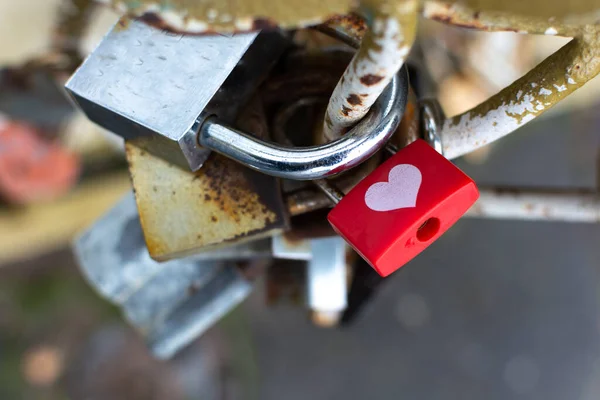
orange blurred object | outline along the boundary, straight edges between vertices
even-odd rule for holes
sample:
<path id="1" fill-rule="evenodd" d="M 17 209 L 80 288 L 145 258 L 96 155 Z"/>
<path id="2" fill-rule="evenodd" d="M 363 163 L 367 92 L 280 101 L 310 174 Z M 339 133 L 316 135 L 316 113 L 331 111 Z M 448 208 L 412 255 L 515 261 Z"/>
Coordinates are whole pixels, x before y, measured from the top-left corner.
<path id="1" fill-rule="evenodd" d="M 0 197 L 13 204 L 27 204 L 40 201 L 52 200 L 66 193 L 76 182 L 80 169 L 80 165 L 78 156 L 40 137 L 37 133 L 36 129 L 26 124 L 3 119 L 0 115 Z"/>
<path id="2" fill-rule="evenodd" d="M 58 348 L 53 346 L 43 345 L 27 351 L 23 357 L 22 368 L 24 376 L 29 383 L 36 386 L 50 386 L 56 383 L 63 371 L 64 367 L 64 353 Z"/>

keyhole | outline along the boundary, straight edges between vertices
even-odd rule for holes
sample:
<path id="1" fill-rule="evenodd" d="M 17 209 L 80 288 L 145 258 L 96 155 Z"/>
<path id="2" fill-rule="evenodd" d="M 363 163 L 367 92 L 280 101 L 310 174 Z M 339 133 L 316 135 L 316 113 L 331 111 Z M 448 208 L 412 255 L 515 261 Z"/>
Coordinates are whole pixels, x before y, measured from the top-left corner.
<path id="1" fill-rule="evenodd" d="M 426 242 L 432 239 L 438 232 L 440 228 L 440 219 L 433 217 L 427 220 L 418 228 L 417 233 L 417 239 L 422 242 Z"/>

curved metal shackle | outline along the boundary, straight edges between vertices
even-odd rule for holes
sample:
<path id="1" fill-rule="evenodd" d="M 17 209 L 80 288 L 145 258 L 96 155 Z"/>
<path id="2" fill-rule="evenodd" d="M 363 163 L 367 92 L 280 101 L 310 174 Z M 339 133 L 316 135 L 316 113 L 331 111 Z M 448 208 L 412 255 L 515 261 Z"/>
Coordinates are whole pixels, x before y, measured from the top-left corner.
<path id="1" fill-rule="evenodd" d="M 262 141 L 236 129 L 221 124 L 217 117 L 208 117 L 199 128 L 199 144 L 262 173 L 282 178 L 296 180 L 312 180 L 324 178 L 341 173 L 363 162 L 384 146 L 397 128 L 404 113 L 408 92 L 408 71 L 403 67 L 379 98 L 366 116 L 343 137 L 323 145 L 306 147 L 290 147 Z"/>

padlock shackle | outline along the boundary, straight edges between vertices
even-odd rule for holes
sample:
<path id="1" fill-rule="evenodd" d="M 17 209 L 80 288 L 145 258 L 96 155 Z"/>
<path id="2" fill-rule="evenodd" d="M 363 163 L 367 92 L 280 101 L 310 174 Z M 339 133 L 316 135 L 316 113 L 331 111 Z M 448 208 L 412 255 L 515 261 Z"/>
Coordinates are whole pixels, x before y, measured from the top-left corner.
<path id="1" fill-rule="evenodd" d="M 366 116 L 342 138 L 323 145 L 299 148 L 282 146 L 277 144 L 264 142 L 240 131 L 220 123 L 216 117 L 210 117 L 200 126 L 198 137 L 201 145 L 263 173 L 282 178 L 296 180 L 311 180 L 320 179 L 336 175 L 360 164 L 382 148 L 396 130 L 404 114 L 408 92 L 408 71 L 403 67 L 386 89 Z"/>

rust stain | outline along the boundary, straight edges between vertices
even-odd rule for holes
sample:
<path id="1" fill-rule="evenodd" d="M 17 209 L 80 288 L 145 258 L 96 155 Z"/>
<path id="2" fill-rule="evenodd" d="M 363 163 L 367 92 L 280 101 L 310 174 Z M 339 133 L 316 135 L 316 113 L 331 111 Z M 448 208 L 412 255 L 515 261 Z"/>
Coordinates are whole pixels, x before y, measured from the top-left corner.
<path id="1" fill-rule="evenodd" d="M 153 12 L 146 12 L 134 18 L 149 25 L 158 29 L 162 30 L 176 34 L 189 34 L 193 35 L 195 33 L 189 33 L 183 29 L 179 29 L 168 23 L 159 15 Z M 214 34 L 218 32 L 212 29 L 208 29 L 201 33 L 204 34 Z"/>
<path id="2" fill-rule="evenodd" d="M 176 34 L 197 35 L 214 34 L 218 34 L 223 30 L 216 27 L 208 27 L 200 32 L 191 32 L 184 29 L 181 29 L 169 23 L 157 13 L 153 12 L 146 12 L 134 18 L 150 26 L 169 32 Z M 275 29 L 279 26 L 277 23 L 271 19 L 265 18 L 257 18 L 252 20 L 252 22 L 247 29 L 227 29 L 225 31 L 240 32 Z M 184 18 L 184 22 L 186 25 L 190 18 Z"/>
<path id="3" fill-rule="evenodd" d="M 273 29 L 277 28 L 277 24 L 274 20 L 266 18 L 255 18 L 252 25 L 252 30 L 264 30 Z"/>
<path id="4" fill-rule="evenodd" d="M 285 225 L 283 211 L 269 206 L 257 193 L 257 188 L 240 165 L 219 155 L 212 155 L 201 170 L 196 173 L 185 171 L 162 160 L 148 153 L 142 157 L 133 144 L 127 143 L 127 156 L 134 186 L 142 225 L 148 249 L 152 257 L 162 260 L 185 254 L 189 251 L 236 240 L 262 232 L 266 234 L 273 229 L 279 230 Z M 190 175 L 197 179 L 191 179 Z"/>
<path id="5" fill-rule="evenodd" d="M 198 34 L 268 29 L 278 26 L 284 29 L 294 29 L 323 24 L 326 28 L 342 31 L 355 39 L 361 40 L 368 29 L 365 21 L 356 11 L 372 20 L 374 12 L 401 14 L 406 7 L 405 0 L 327 0 L 287 0 L 285 7 L 273 6 L 272 0 L 253 0 L 234 2 L 175 0 L 138 0 L 134 1 L 112 0 L 97 0 L 109 4 L 120 12 L 138 18 L 151 25 L 174 32 Z M 544 0 L 487 0 L 437 1 L 430 0 L 421 2 L 425 17 L 464 27 L 487 30 L 507 30 L 543 33 L 550 23 L 566 27 L 598 24 L 599 0 L 548 1 Z"/>
<path id="6" fill-rule="evenodd" d="M 282 235 L 282 239 L 285 244 L 285 247 L 290 249 L 294 249 L 302 247 L 304 243 L 304 238 L 300 237 L 299 236 L 294 234 L 294 231 L 289 231 L 291 232 L 287 232 Z"/>
<path id="7" fill-rule="evenodd" d="M 435 14 L 430 16 L 430 19 L 437 21 L 442 23 L 449 24 L 459 27 L 470 29 L 488 30 L 488 28 L 485 24 L 479 21 L 479 13 L 477 13 L 477 17 L 474 16 L 472 20 L 467 20 L 457 17 L 453 14 L 447 15 L 439 15 Z"/>
<path id="8" fill-rule="evenodd" d="M 120 31 L 128 29 L 130 25 L 131 21 L 132 20 L 126 17 L 121 17 L 117 23 L 115 27 L 116 30 Z"/>
<path id="9" fill-rule="evenodd" d="M 371 86 L 380 82 L 383 78 L 382 76 L 370 74 L 366 74 L 368 75 L 365 75 L 360 78 L 360 82 L 364 84 L 364 85 Z"/>
<path id="10" fill-rule="evenodd" d="M 162 29 L 170 29 L 167 25 L 163 19 L 156 14 L 155 13 L 147 12 L 138 17 L 139 20 L 149 25 Z"/>
<path id="11" fill-rule="evenodd" d="M 362 101 L 359 95 L 354 94 L 350 94 L 346 99 L 349 104 L 354 105 L 362 105 Z"/>
<path id="12" fill-rule="evenodd" d="M 151 256 L 159 261 L 187 255 L 200 251 L 271 235 L 280 232 L 287 227 L 287 219 L 278 180 L 248 169 L 237 163 L 217 154 L 212 154 L 201 169 L 194 173 L 179 168 L 149 153 L 143 153 L 131 140 L 126 145 L 126 152 L 146 243 Z M 257 114 L 250 112 L 245 114 L 245 123 L 237 122 L 241 129 L 248 130 L 252 125 L 257 132 L 261 130 Z"/>
<path id="13" fill-rule="evenodd" d="M 283 28 L 296 28 L 314 25 L 334 16 L 348 13 L 356 4 L 354 0 L 289 0 L 285 2 L 285 6 L 276 5 L 270 0 L 264 0 L 233 2 L 206 1 L 200 0 L 137 0 L 133 1 L 117 0 L 98 0 L 112 6 L 120 12 L 135 17 L 142 16 L 155 26 L 172 30 L 202 33 L 212 30 L 223 32 L 243 31 L 272 26 L 276 23 Z"/>
<path id="14" fill-rule="evenodd" d="M 361 41 L 367 30 L 367 22 L 357 14 L 351 13 L 347 15 L 337 15 L 324 22 L 323 26 L 325 30 L 329 29 L 340 30 L 351 36 L 354 40 Z"/>
<path id="15" fill-rule="evenodd" d="M 503 26 L 492 24 L 486 20 L 480 19 L 481 13 L 476 11 L 471 18 L 465 18 L 463 15 L 454 13 L 444 14 L 432 14 L 427 16 L 432 20 L 462 28 L 469 29 L 473 29 L 487 31 L 491 31 L 498 30 L 510 32 L 518 32 L 524 28 L 520 26 L 502 25 Z"/>
<path id="16" fill-rule="evenodd" d="M 451 23 L 452 19 L 451 16 L 445 15 L 432 15 L 431 18 L 433 20 L 444 23 Z"/>
<path id="17" fill-rule="evenodd" d="M 225 214 L 227 218 L 239 224 L 246 217 L 258 214 L 263 210 L 262 204 L 257 204 L 257 197 L 252 187 L 241 170 L 241 167 L 236 163 L 223 157 L 216 155 L 211 155 L 211 162 L 207 163 L 197 174 L 205 185 L 205 190 L 202 197 L 206 202 L 217 206 L 221 213 Z M 268 214 L 266 223 L 274 221 L 275 214 Z M 216 216 L 211 216 L 211 220 L 216 223 L 218 219 Z"/>

